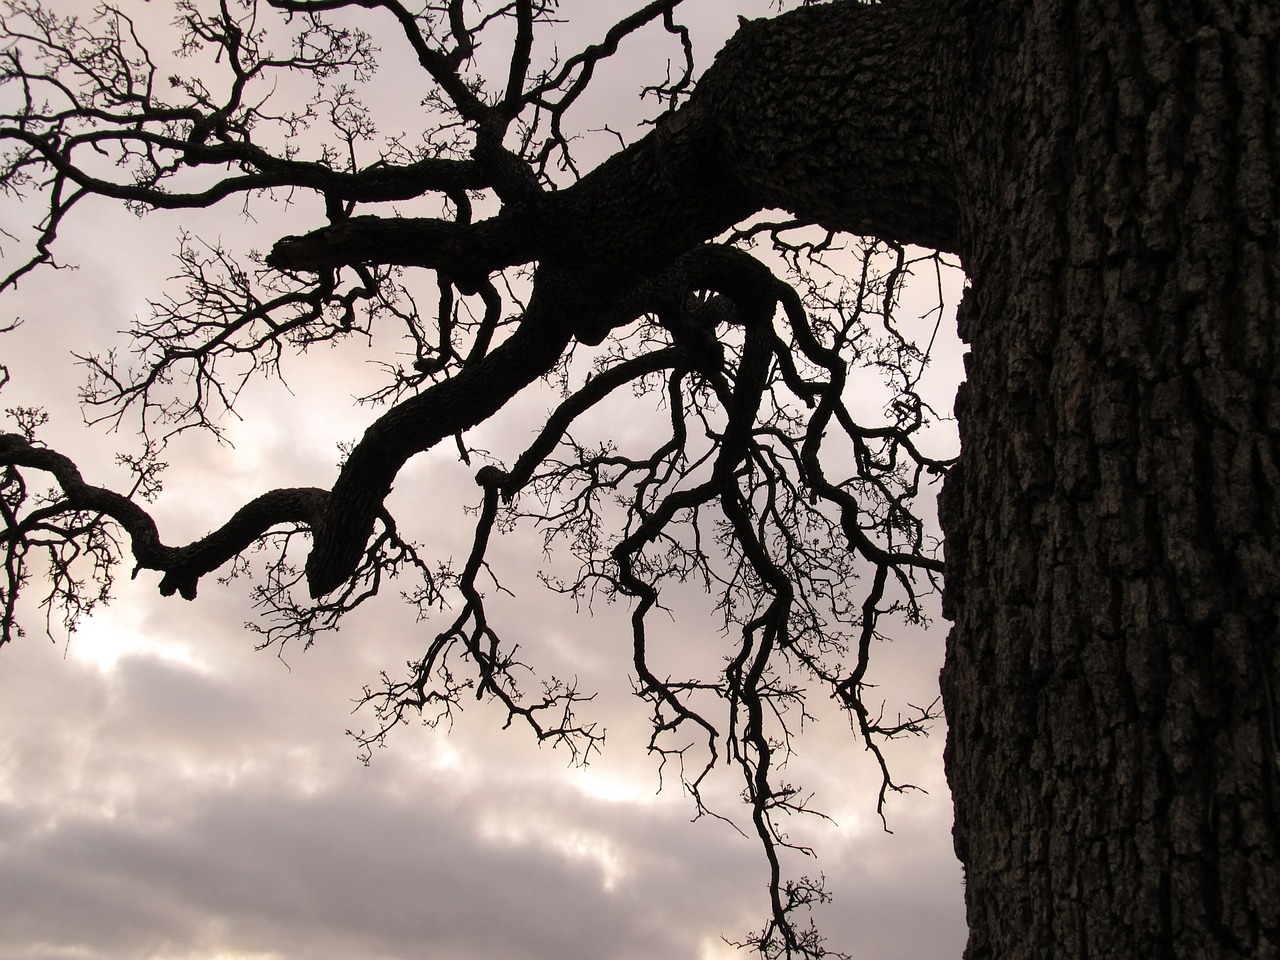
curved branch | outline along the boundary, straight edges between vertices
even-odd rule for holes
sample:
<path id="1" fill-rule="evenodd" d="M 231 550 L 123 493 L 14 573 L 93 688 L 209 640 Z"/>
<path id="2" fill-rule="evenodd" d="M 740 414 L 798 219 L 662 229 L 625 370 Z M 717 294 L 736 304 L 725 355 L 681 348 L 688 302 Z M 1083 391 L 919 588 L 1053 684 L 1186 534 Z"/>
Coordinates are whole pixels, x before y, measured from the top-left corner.
<path id="1" fill-rule="evenodd" d="M 426 451 L 443 439 L 478 424 L 501 409 L 520 390 L 551 369 L 571 341 L 577 309 L 598 310 L 597 300 L 571 283 L 564 287 L 549 270 L 540 271 L 524 320 L 508 340 L 454 378 L 437 383 L 420 394 L 398 404 L 371 425 L 344 464 L 322 516 L 313 527 L 315 542 L 307 563 L 308 586 L 314 598 L 336 589 L 349 575 L 364 548 L 377 513 L 402 465 L 413 455 Z"/>
<path id="2" fill-rule="evenodd" d="M 542 430 L 509 471 L 497 471 L 489 476 L 489 480 L 495 482 L 504 500 L 510 502 L 516 493 L 526 485 L 537 468 L 556 447 L 574 420 L 611 395 L 620 387 L 645 375 L 675 366 L 686 357 L 685 351 L 676 346 L 652 352 L 612 366 L 591 379 L 580 389 L 558 406 L 549 416 Z"/>
<path id="3" fill-rule="evenodd" d="M 183 547 L 171 547 L 162 543 L 153 517 L 130 498 L 105 488 L 87 484 L 73 461 L 61 453 L 36 445 L 20 434 L 0 434 L 0 464 L 38 469 L 52 474 L 65 494 L 65 509 L 100 513 L 109 517 L 128 533 L 137 569 L 154 569 L 163 573 L 159 591 L 167 596 L 177 592 L 186 599 L 194 599 L 199 579 L 236 556 L 275 526 L 286 523 L 314 524 L 328 497 L 328 492 L 315 488 L 284 488 L 270 491 L 244 504 L 222 527 Z"/>

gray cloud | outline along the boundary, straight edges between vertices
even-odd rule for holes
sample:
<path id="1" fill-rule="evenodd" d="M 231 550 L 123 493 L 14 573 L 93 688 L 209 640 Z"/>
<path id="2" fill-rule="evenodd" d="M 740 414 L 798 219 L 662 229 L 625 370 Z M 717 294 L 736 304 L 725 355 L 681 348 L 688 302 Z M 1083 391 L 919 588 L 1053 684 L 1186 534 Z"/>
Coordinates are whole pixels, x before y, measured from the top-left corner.
<path id="1" fill-rule="evenodd" d="M 364 769 L 336 722 L 360 677 L 360 644 L 298 656 L 291 674 L 268 654 L 252 654 L 228 617 L 200 639 L 212 654 L 196 665 L 150 653 L 129 655 L 105 670 L 73 655 L 93 638 L 73 638 L 69 660 L 52 646 L 27 644 L 6 651 L 0 744 L 6 773 L 0 806 L 0 886 L 7 891 L 0 957 L 257 956 L 324 959 L 357 953 L 387 957 L 698 957 L 703 944 L 758 924 L 763 906 L 763 864 L 754 845 L 717 821 L 689 822 L 689 803 L 671 792 L 655 798 L 632 786 L 619 801 L 592 795 L 592 780 L 619 768 L 644 785 L 657 780 L 628 742 L 626 706 L 601 708 L 624 734 L 607 749 L 602 772 L 569 770 L 554 752 L 534 750 L 519 729 L 499 734 L 484 710 L 468 712 L 450 734 L 406 728 Z M 837 944 L 896 945 L 890 956 L 923 956 L 957 935 L 955 871 L 938 870 L 938 837 L 946 821 L 945 797 L 902 799 L 892 805 L 892 838 L 870 822 L 818 830 L 819 862 L 840 898 L 821 918 Z M 833 764 L 824 763 L 821 743 L 804 744 L 833 784 L 845 783 L 854 744 L 832 723 Z M 169 622 L 176 635 L 218 615 L 184 604 Z M 822 783 L 823 799 L 856 811 L 869 797 L 844 802 Z"/>

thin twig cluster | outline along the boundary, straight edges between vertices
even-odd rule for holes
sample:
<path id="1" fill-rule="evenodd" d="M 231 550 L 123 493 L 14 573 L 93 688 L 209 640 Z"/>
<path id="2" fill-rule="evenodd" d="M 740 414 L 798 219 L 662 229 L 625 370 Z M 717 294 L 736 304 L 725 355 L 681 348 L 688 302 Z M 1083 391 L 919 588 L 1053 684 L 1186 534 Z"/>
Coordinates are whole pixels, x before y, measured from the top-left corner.
<path id="1" fill-rule="evenodd" d="M 633 686 L 651 713 L 650 750 L 708 814 L 701 787 L 718 763 L 733 764 L 768 865 L 769 920 L 747 943 L 767 957 L 823 957 L 823 941 L 798 915 L 827 898 L 821 877 L 788 879 L 784 851 L 812 852 L 786 832 L 788 816 L 813 812 L 806 792 L 781 775 L 814 696 L 834 698 L 880 767 L 879 811 L 897 783 L 881 748 L 885 739 L 924 732 L 937 712 L 931 703 L 888 718 L 868 674 L 873 649 L 892 617 L 919 623 L 944 567 L 915 502 L 948 470 L 919 440 L 933 413 L 917 390 L 928 356 L 898 321 L 904 279 L 940 263 L 890 244 L 857 243 L 802 220 L 763 220 L 730 194 L 708 205 L 701 240 L 672 230 L 660 194 L 694 170 L 701 117 L 691 32 L 675 18 L 681 0 L 649 2 L 568 57 L 538 39 L 559 25 L 558 4 L 549 1 L 416 3 L 388 0 L 183 0 L 177 7 L 175 55 L 155 56 L 126 7 L 106 4 L 82 20 L 29 0 L 7 0 L 0 18 L 0 190 L 40 213 L 0 285 L 13 288 L 40 266 L 57 267 L 56 240 L 87 197 L 111 198 L 139 211 L 318 198 L 325 226 L 281 241 L 266 255 L 186 233 L 178 238 L 176 275 L 116 352 L 82 355 L 86 417 L 140 433 L 140 452 L 121 456 L 133 485 L 122 493 L 88 482 L 72 459 L 40 442 L 41 410 L 11 409 L 12 430 L 0 436 L 0 643 L 20 635 L 18 600 L 39 577 L 47 616 L 67 630 L 109 597 L 118 561 L 161 573 L 160 591 L 193 598 L 203 577 L 253 577 L 261 645 L 307 644 L 392 583 L 428 627 L 422 656 L 363 692 L 377 722 L 355 734 L 365 754 L 405 720 L 448 721 L 468 696 L 499 703 L 508 716 L 585 763 L 604 740 L 575 679 L 539 678 L 535 659 L 487 600 L 503 588 L 489 555 L 493 540 L 521 524 L 537 525 L 547 550 L 572 558 L 574 575 L 545 574 L 545 585 L 582 603 L 619 601 L 630 609 Z M 386 378 L 361 400 L 378 412 L 361 441 L 348 447 L 333 487 L 274 489 L 247 501 L 222 527 L 186 546 L 166 546 L 146 506 L 159 492 L 165 447 L 180 431 L 204 430 L 221 439 L 246 387 L 320 345 L 355 339 L 371 346 Z M 653 131 L 596 168 L 578 156 L 573 112 L 593 78 L 633 35 L 650 26 L 674 38 L 676 64 L 642 90 L 660 105 Z M 478 467 L 473 543 L 464 559 L 435 558 L 403 532 L 385 500 L 409 458 L 444 444 Z M 711 676 L 672 673 L 653 641 L 664 590 L 689 582 L 711 597 L 719 618 L 723 663 Z M 417 128 L 380 136 L 375 110 L 363 102 L 386 39 L 424 71 Z M 542 384 L 559 394 L 534 440 L 509 457 L 476 450 L 467 432 Z M 624 402 L 657 418 L 643 442 L 593 435 L 591 412 Z M 480 41 L 507 51 L 497 71 Z"/>

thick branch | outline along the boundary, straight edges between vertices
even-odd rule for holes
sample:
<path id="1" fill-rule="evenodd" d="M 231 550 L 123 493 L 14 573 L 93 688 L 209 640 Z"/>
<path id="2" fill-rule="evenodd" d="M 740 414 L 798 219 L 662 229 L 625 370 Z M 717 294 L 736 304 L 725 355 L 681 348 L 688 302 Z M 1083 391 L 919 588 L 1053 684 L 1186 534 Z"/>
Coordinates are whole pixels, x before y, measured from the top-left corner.
<path id="1" fill-rule="evenodd" d="M 270 263 L 283 269 L 320 270 L 360 261 L 490 270 L 538 259 L 634 273 L 656 271 L 685 251 L 716 236 L 756 210 L 781 207 L 829 228 L 954 251 L 959 247 L 958 209 L 946 151 L 941 147 L 945 121 L 933 113 L 931 65 L 945 25 L 941 4 L 916 1 L 879 7 L 845 3 L 804 8 L 780 18 L 746 24 L 721 53 L 686 106 L 662 119 L 651 134 L 611 158 L 572 187 L 509 207 L 496 218 L 466 228 L 430 219 L 379 220 L 366 217 L 277 242 Z"/>
<path id="2" fill-rule="evenodd" d="M 728 43 L 699 86 L 694 101 L 715 101 L 724 157 L 758 209 L 785 209 L 801 219 L 838 231 L 955 252 L 960 248 L 959 208 L 949 141 L 950 122 L 940 94 L 942 52 L 960 45 L 957 30 L 964 19 L 947 0 L 902 0 L 884 4 L 832 3 L 801 7 L 779 18 L 747 22 Z"/>
<path id="3" fill-rule="evenodd" d="M 516 393 L 551 369 L 571 341 L 577 310 L 598 309 L 599 300 L 573 285 L 565 286 L 543 269 L 536 280 L 534 293 L 518 330 L 497 349 L 458 374 L 395 406 L 371 425 L 345 462 L 320 521 L 313 528 L 315 543 L 307 564 L 308 587 L 315 598 L 336 589 L 350 574 L 364 548 L 377 513 L 402 465 L 412 456 L 487 419 L 503 407 Z"/>

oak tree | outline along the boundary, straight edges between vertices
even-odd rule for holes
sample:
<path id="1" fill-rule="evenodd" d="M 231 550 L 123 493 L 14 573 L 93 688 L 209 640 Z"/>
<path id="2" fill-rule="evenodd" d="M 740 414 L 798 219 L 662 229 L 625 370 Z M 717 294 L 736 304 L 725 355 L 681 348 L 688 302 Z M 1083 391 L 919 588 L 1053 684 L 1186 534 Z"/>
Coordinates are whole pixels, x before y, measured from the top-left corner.
<path id="1" fill-rule="evenodd" d="M 746 23 L 701 73 L 674 0 L 644 4 L 573 54 L 538 44 L 558 15 L 550 0 L 484 3 L 345 0 L 179 2 L 180 46 L 203 68 L 165 73 L 122 8 L 77 20 L 27 0 L 10 0 L 4 19 L 3 185 L 39 213 L 29 252 L 4 285 L 57 260 L 57 238 L 88 197 L 112 198 L 138 211 L 246 203 L 263 195 L 313 196 L 256 262 L 211 242 L 181 241 L 182 284 L 133 329 L 134 357 L 86 356 L 88 407 L 141 430 L 131 491 L 108 490 L 39 439 L 40 412 L 22 409 L 1 444 L 6 639 L 37 553 L 48 562 L 49 603 L 72 617 L 106 591 L 119 552 L 183 598 L 263 542 L 274 548 L 260 585 L 266 643 L 313 636 L 397 576 L 418 578 L 409 598 L 427 611 L 459 596 L 410 672 L 367 692 L 380 720 L 368 743 L 412 713 L 446 714 L 467 690 L 497 700 L 538 735 L 589 752 L 598 741 L 573 684 L 551 679 L 532 697 L 517 686 L 514 645 L 486 610 L 487 546 L 505 524 L 533 516 L 578 559 L 580 575 L 551 587 L 629 600 L 637 692 L 652 705 L 653 751 L 681 763 L 694 733 L 703 752 L 680 769 L 692 794 L 721 753 L 738 766 L 770 871 L 771 917 L 753 941 L 767 956 L 819 955 L 823 945 L 794 911 L 825 895 L 819 882 L 782 875 L 780 818 L 806 801 L 776 770 L 809 686 L 834 695 L 868 744 L 923 727 L 930 709 L 888 723 L 866 700 L 868 655 L 886 612 L 920 616 L 919 596 L 945 572 L 911 501 L 944 473 L 947 761 L 970 925 L 969 957 L 1265 957 L 1280 954 L 1280 656 L 1278 256 L 1280 16 L 1271 4 L 1209 0 L 832 0 Z M 145 508 L 166 438 L 193 427 L 216 431 L 243 378 L 273 371 L 284 353 L 395 327 L 411 349 L 374 399 L 384 404 L 329 486 L 264 491 L 206 538 L 168 545 Z M 400 531 L 385 499 L 409 458 L 446 443 L 479 462 L 466 433 L 547 377 L 563 388 L 539 435 L 511 462 L 480 462 L 474 546 L 457 569 L 440 566 Z M 929 457 L 915 440 L 928 412 L 915 388 L 922 352 L 893 322 L 896 289 L 916 246 L 961 258 L 969 283 L 959 319 L 971 352 L 956 409 L 963 448 L 955 464 Z M 635 32 L 666 30 L 682 54 L 650 92 L 659 109 L 651 130 L 592 166 L 578 157 L 574 112 L 594 78 Z M 648 635 L 663 584 L 693 578 L 715 597 L 733 638 L 718 676 L 679 679 L 654 671 Z M 378 140 L 358 88 L 375 67 L 374 21 L 421 68 L 420 129 Z M 579 441 L 574 423 L 619 390 L 658 401 L 670 427 L 651 451 Z M 848 400 L 868 361 L 893 387 L 884 422 L 862 423 Z M 836 251 L 845 236 L 869 237 L 857 258 Z"/>

